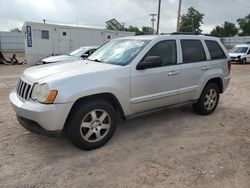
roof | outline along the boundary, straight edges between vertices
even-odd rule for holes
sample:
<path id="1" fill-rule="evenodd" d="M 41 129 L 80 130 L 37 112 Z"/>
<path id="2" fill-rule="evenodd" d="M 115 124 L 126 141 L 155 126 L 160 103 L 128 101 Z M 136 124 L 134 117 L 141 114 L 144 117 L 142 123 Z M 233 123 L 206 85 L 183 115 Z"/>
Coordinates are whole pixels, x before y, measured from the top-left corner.
<path id="1" fill-rule="evenodd" d="M 250 44 L 239 44 L 234 47 L 250 47 Z"/>
<path id="2" fill-rule="evenodd" d="M 206 40 L 210 39 L 213 40 L 217 39 L 218 41 L 218 38 L 211 36 L 203 35 L 199 35 L 183 34 L 173 35 L 170 33 L 171 34 L 155 35 L 143 35 L 131 36 L 121 38 L 123 39 L 129 39 L 146 40 L 153 40 L 158 38 L 161 39 L 169 38 L 176 39 L 180 38 L 195 39 L 208 39 Z"/>
<path id="3" fill-rule="evenodd" d="M 24 21 L 23 28 L 27 26 L 28 25 L 34 26 L 35 24 L 35 26 L 50 27 L 70 28 L 79 29 L 81 29 L 96 30 L 112 32 L 127 33 L 135 34 L 135 32 L 123 31 L 114 30 L 110 30 L 103 28 L 91 26 L 83 25 L 67 24 L 59 23 L 55 24 L 51 23 L 46 23 L 34 22 L 26 21 L 25 23 Z"/>

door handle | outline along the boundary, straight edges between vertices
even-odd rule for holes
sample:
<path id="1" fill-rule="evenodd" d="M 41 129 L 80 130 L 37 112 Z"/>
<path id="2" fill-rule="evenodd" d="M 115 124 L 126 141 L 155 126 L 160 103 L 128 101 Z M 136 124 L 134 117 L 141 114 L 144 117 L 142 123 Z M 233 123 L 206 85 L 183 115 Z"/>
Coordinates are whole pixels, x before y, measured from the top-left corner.
<path id="1" fill-rule="evenodd" d="M 178 75 L 179 73 L 179 71 L 170 71 L 169 73 L 168 71 L 168 76 Z"/>
<path id="2" fill-rule="evenodd" d="M 210 66 L 204 66 L 200 69 L 205 70 L 211 69 L 210 68 Z"/>

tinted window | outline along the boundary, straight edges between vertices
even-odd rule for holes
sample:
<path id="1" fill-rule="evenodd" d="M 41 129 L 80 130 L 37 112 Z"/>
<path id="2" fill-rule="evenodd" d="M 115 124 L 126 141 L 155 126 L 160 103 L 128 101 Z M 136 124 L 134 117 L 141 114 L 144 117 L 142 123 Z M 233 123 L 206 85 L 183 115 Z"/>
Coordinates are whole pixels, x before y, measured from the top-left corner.
<path id="1" fill-rule="evenodd" d="M 151 56 L 159 56 L 161 57 L 163 62 L 162 61 L 162 66 L 164 66 L 173 65 L 177 63 L 177 59 L 176 42 L 174 40 L 170 40 L 168 41 L 162 41 L 153 46 L 147 54 L 146 57 Z"/>
<path id="2" fill-rule="evenodd" d="M 221 59 L 227 58 L 226 57 L 226 55 L 225 54 L 218 43 L 215 41 L 211 41 L 207 40 L 205 41 L 207 46 L 212 60 Z"/>
<path id="3" fill-rule="evenodd" d="M 49 39 L 49 31 L 45 30 L 41 30 L 41 38 L 44 39 Z"/>
<path id="4" fill-rule="evenodd" d="M 206 60 L 206 56 L 201 42 L 200 40 L 181 40 L 182 53 L 183 57 L 183 63 L 189 63 L 198 62 Z"/>

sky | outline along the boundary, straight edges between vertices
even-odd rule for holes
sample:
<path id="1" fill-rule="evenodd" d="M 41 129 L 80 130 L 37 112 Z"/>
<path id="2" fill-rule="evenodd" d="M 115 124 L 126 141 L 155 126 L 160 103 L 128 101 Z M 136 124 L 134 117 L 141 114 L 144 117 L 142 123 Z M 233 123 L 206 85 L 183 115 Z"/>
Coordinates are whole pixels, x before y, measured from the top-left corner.
<path id="1" fill-rule="evenodd" d="M 12 28 L 16 27 L 21 28 L 25 21 L 42 22 L 43 18 L 49 23 L 75 24 L 83 26 L 103 28 L 105 27 L 105 21 L 115 18 L 120 22 L 125 22 L 125 26 L 131 25 L 140 27 L 145 26 L 151 26 L 151 23 L 149 14 L 153 13 L 157 13 L 158 5 L 158 0 L 0 0 L 0 31 L 8 31 Z M 203 33 L 209 33 L 216 25 L 220 25 L 226 21 L 237 23 L 236 20 L 250 14 L 250 7 L 249 0 L 182 0 L 182 7 L 181 14 L 185 14 L 190 6 L 205 14 L 202 27 Z M 161 8 L 160 33 L 174 32 L 176 29 L 178 0 L 162 0 Z"/>

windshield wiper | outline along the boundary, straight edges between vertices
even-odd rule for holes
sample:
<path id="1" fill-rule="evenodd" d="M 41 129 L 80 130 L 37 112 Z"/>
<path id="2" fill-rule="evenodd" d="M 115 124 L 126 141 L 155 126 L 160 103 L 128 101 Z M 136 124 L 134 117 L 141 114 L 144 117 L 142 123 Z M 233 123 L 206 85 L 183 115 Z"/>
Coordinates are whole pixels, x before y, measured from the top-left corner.
<path id="1" fill-rule="evenodd" d="M 88 59 L 87 57 L 87 60 L 98 62 L 102 63 L 101 62 L 101 61 L 97 59 L 91 60 L 93 59 Z"/>

